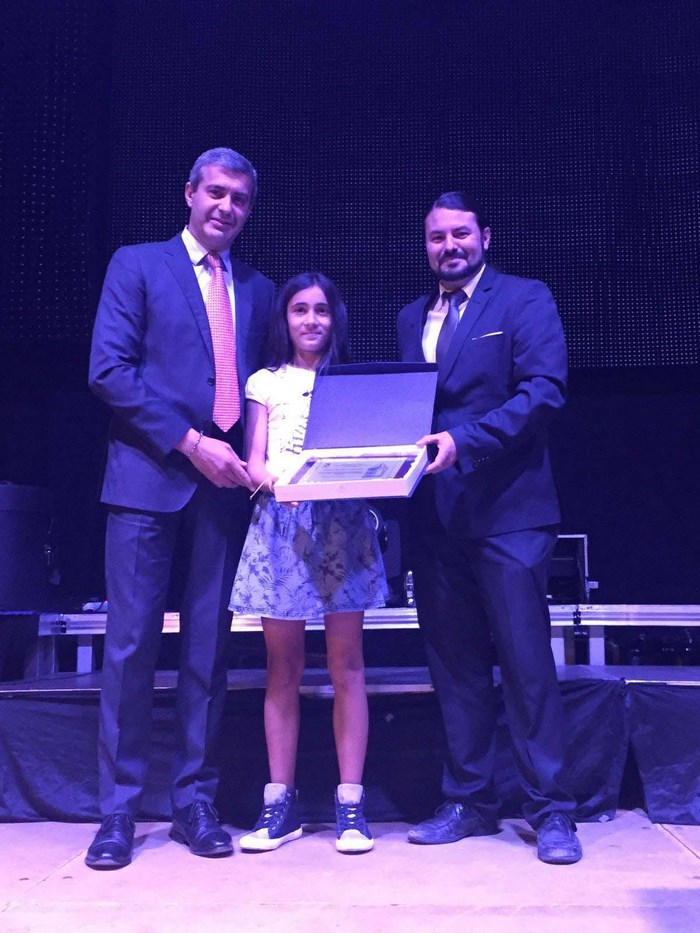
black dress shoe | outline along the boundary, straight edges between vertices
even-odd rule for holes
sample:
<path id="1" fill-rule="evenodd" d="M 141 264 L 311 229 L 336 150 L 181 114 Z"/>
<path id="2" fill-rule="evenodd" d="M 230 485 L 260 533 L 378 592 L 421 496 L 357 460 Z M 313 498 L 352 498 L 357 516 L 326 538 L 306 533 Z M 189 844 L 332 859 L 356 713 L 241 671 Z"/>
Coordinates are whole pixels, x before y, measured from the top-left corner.
<path id="1" fill-rule="evenodd" d="M 582 848 L 576 833 L 576 827 L 573 821 L 567 814 L 560 812 L 552 812 L 545 817 L 537 832 L 537 853 L 540 860 L 549 864 L 572 864 L 578 862 L 582 856 Z"/>
<path id="2" fill-rule="evenodd" d="M 103 821 L 92 844 L 87 851 L 85 862 L 87 866 L 97 869 L 113 869 L 123 867 L 131 863 L 135 828 L 135 821 L 126 813 L 117 812 L 106 817 Z"/>
<path id="3" fill-rule="evenodd" d="M 470 836 L 482 836 L 496 834 L 499 830 L 497 823 L 485 821 L 478 816 L 467 806 L 459 802 L 448 801 L 440 806 L 433 817 L 422 822 L 409 830 L 407 838 L 412 843 L 425 845 L 451 843 Z"/>
<path id="4" fill-rule="evenodd" d="M 175 812 L 170 833 L 171 838 L 178 842 L 188 846 L 192 853 L 199 856 L 212 857 L 231 854 L 233 847 L 231 836 L 220 827 L 216 811 L 212 805 L 205 801 L 197 800 L 190 807 Z"/>

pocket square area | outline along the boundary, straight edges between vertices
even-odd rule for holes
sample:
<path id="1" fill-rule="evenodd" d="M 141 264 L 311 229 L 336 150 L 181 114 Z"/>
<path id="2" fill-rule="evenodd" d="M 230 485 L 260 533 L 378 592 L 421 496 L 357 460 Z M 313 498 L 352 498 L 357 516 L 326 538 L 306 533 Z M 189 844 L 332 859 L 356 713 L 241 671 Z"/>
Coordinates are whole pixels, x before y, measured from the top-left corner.
<path id="1" fill-rule="evenodd" d="M 499 335 L 503 335 L 504 331 L 496 331 L 470 338 L 473 340 L 478 340 Z"/>

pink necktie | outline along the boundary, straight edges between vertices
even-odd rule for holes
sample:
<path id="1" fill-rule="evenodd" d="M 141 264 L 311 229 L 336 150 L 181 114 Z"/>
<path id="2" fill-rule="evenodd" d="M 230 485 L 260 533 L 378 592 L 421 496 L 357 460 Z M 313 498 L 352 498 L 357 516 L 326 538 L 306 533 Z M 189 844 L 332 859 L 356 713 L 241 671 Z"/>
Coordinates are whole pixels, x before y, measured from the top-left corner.
<path id="1" fill-rule="evenodd" d="M 213 421 L 225 433 L 239 420 L 241 411 L 236 358 L 236 346 L 233 325 L 231 304 L 224 277 L 222 262 L 218 253 L 208 253 L 205 259 L 211 271 L 211 277 L 206 300 L 206 309 L 210 327 L 214 354 L 215 370 L 215 393 Z"/>

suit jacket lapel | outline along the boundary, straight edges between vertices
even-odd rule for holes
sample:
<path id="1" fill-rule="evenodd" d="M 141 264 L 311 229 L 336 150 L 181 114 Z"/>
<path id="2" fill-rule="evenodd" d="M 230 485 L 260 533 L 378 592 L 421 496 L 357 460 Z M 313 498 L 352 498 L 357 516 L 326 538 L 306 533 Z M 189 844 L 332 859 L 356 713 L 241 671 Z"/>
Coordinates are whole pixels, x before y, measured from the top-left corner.
<path id="1" fill-rule="evenodd" d="M 410 354 L 410 361 L 419 362 L 426 362 L 423 347 L 423 332 L 428 311 L 435 301 L 437 296 L 437 288 L 430 292 L 422 302 L 417 302 L 416 307 L 410 318 L 407 322 L 408 331 L 407 336 L 407 347 Z"/>
<path id="2" fill-rule="evenodd" d="M 166 253 L 166 261 L 185 298 L 191 309 L 202 337 L 206 349 L 213 363 L 214 358 L 210 327 L 202 294 L 188 253 L 179 233 L 167 244 Z"/>
<path id="3" fill-rule="evenodd" d="M 251 363 L 247 356 L 247 349 L 249 345 L 249 334 L 253 310 L 253 299 L 251 282 L 243 280 L 239 273 L 239 266 L 236 260 L 231 257 L 231 265 L 235 298 L 235 332 L 238 374 L 242 392 L 247 377 L 250 373 Z"/>
<path id="4" fill-rule="evenodd" d="M 448 350 L 438 374 L 438 385 L 443 384 L 457 360 L 465 342 L 472 332 L 488 303 L 496 273 L 487 265 L 472 296 L 469 300 L 450 343 Z"/>
<path id="5" fill-rule="evenodd" d="M 418 362 L 425 362 L 425 356 L 423 348 L 423 331 L 427 310 L 431 303 L 432 296 L 430 296 L 425 304 L 418 309 L 411 322 L 412 329 L 411 338 L 411 348 L 414 360 Z"/>

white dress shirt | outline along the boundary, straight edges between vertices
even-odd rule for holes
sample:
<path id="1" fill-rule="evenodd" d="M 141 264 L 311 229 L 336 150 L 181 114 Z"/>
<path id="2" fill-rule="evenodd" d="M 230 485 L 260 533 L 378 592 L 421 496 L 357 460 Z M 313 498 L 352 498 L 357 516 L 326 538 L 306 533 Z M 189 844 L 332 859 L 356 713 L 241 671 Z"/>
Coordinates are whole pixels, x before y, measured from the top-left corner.
<path id="1" fill-rule="evenodd" d="M 211 279 L 211 267 L 203 260 L 208 252 L 195 238 L 186 226 L 182 232 L 181 236 L 194 269 L 197 280 L 203 299 L 206 304 L 208 290 Z M 225 283 L 229 295 L 235 332 L 235 298 L 229 252 L 218 254 L 221 259 Z"/>
<path id="2" fill-rule="evenodd" d="M 446 290 L 440 284 L 440 292 L 433 307 L 428 312 L 422 338 L 422 346 L 426 362 L 436 363 L 436 350 L 438 337 L 447 313 L 450 292 Z M 461 288 L 466 296 L 459 306 L 459 318 L 460 322 L 468 302 L 476 288 L 485 268 L 485 263 L 481 268 L 467 284 Z"/>

